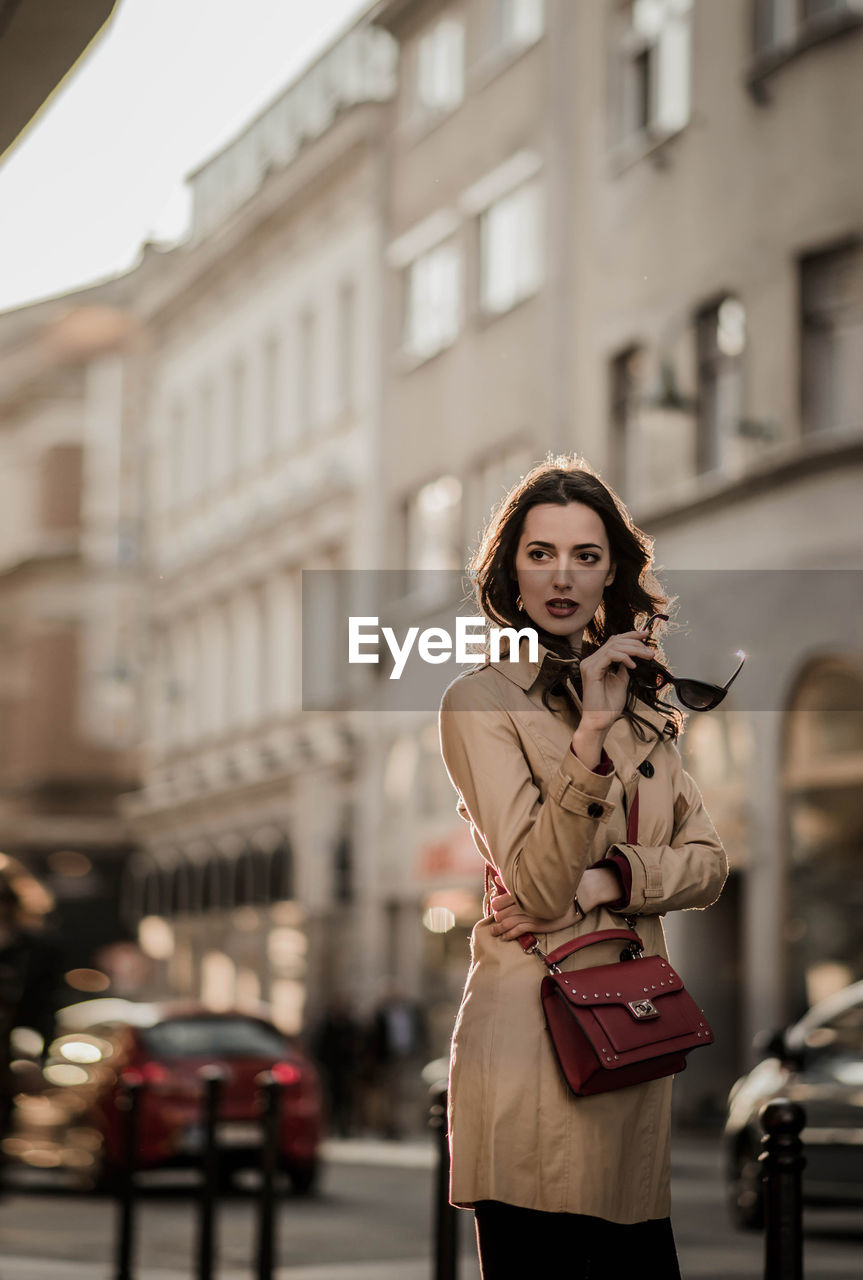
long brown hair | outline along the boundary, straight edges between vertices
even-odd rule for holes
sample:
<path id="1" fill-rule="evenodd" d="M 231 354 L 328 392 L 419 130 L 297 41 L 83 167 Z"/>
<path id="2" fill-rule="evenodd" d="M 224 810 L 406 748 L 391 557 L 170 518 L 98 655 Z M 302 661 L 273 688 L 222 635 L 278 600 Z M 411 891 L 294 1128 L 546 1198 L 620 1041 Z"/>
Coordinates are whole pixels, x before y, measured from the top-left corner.
<path id="1" fill-rule="evenodd" d="M 610 636 L 635 629 L 637 615 L 645 619 L 654 612 L 668 613 L 675 598 L 666 596 L 652 571 L 654 540 L 637 527 L 620 497 L 604 483 L 587 461 L 577 454 L 547 455 L 513 486 L 492 513 L 467 568 L 478 608 L 493 626 L 521 628 L 525 622 L 517 607 L 518 586 L 514 565 L 527 511 L 538 504 L 551 503 L 562 505 L 579 502 L 595 511 L 603 521 L 616 571 L 591 622 L 585 628 L 581 657 L 594 653 Z M 642 701 L 666 716 L 665 736 L 675 739 L 686 721 L 682 711 L 662 701 L 661 692 L 646 689 L 638 694 Z M 636 695 L 631 684 L 623 714 L 643 741 L 648 740 L 644 728 L 656 733 L 654 726 L 635 711 Z M 541 645 L 562 658 L 573 658 L 567 637 L 554 635 L 534 622 Z M 659 662 L 666 661 L 658 641 L 654 649 Z M 543 704 L 551 710 L 548 687 L 542 693 Z M 580 685 L 578 673 L 572 679 Z M 651 631 L 655 640 L 657 627 Z"/>

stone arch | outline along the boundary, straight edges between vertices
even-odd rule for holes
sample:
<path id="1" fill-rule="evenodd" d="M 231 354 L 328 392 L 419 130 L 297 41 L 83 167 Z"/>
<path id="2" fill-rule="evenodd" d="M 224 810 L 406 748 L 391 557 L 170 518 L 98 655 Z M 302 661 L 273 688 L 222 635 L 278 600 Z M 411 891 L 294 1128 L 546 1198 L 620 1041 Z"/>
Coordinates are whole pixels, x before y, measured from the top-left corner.
<path id="1" fill-rule="evenodd" d="M 162 914 L 163 880 L 162 872 L 157 865 L 151 864 L 143 878 L 141 908 L 142 906 L 142 916 L 158 915 Z"/>
<path id="2" fill-rule="evenodd" d="M 212 851 L 201 869 L 202 893 L 202 908 L 205 912 L 223 910 L 231 905 L 231 888 L 232 874 L 230 862 L 216 851 Z"/>
<path id="3" fill-rule="evenodd" d="M 859 800 L 863 786 L 863 660 L 857 655 L 832 654 L 813 657 L 800 669 L 789 692 L 781 733 L 781 773 L 786 825 L 786 876 L 787 908 L 784 931 L 793 1009 L 800 1009 L 863 975 L 863 935 L 858 924 L 863 903 L 859 865 L 863 841 L 863 808 Z"/>
<path id="4" fill-rule="evenodd" d="M 151 857 L 144 851 L 139 851 L 127 863 L 121 886 L 120 899 L 120 908 L 122 917 L 131 928 L 135 928 L 140 919 L 147 914 L 145 907 L 148 893 L 148 878 L 153 870 L 154 864 Z"/>
<path id="5" fill-rule="evenodd" d="M 236 872 L 236 904 L 244 906 L 262 905 L 268 901 L 268 855 L 252 845 L 247 845 L 237 859 Z"/>
<path id="6" fill-rule="evenodd" d="M 200 899 L 200 893 L 196 881 L 195 868 L 184 858 L 179 858 L 173 868 L 173 886 L 172 890 L 174 913 L 178 915 L 187 914 L 193 914 L 199 909 Z"/>
<path id="7" fill-rule="evenodd" d="M 292 846 L 286 837 L 269 853 L 268 878 L 268 901 L 273 902 L 288 900 L 294 898 L 294 860 Z"/>

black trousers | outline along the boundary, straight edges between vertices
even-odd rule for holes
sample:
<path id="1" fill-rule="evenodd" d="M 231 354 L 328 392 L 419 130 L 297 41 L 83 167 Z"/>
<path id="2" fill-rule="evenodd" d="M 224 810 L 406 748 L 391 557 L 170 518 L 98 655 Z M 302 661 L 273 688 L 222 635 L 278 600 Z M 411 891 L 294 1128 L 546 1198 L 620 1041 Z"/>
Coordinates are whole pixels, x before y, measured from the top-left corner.
<path id="1" fill-rule="evenodd" d="M 670 1218 L 654 1219 L 632 1224 L 621 1224 L 586 1215 L 539 1211 L 490 1200 L 475 1203 L 475 1219 L 482 1280 L 525 1280 L 554 1258 L 554 1276 L 560 1280 L 630 1280 L 635 1273 L 654 1280 L 681 1280 L 674 1238 Z"/>

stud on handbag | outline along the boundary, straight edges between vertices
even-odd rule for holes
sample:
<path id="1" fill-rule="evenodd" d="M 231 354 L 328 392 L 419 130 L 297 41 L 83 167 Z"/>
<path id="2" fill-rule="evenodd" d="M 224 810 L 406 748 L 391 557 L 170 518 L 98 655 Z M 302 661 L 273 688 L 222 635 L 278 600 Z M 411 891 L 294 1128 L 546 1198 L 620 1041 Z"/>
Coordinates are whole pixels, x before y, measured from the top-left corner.
<path id="1" fill-rule="evenodd" d="M 686 1066 L 686 1054 L 713 1041 L 712 1029 L 671 964 L 658 955 L 644 956 L 643 944 L 635 929 L 635 917 L 625 916 L 629 929 L 603 929 L 574 939 L 546 955 L 540 949 L 534 934 L 523 935 L 518 939 L 526 953 L 536 954 L 548 969 L 540 991 L 547 1026 L 561 1070 L 572 1093 L 581 1096 L 614 1090 L 681 1072 Z M 617 962 L 562 973 L 558 962 L 580 950 L 602 941 L 627 941 Z M 628 818 L 627 843 L 637 843 L 638 797 L 637 789 Z"/>

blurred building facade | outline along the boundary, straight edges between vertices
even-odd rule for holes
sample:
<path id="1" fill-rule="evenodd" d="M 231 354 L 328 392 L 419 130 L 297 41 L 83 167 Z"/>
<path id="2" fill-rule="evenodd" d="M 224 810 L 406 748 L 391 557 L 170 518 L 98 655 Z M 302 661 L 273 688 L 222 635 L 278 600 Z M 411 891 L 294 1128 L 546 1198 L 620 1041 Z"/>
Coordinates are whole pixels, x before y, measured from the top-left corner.
<path id="1" fill-rule="evenodd" d="M 374 14 L 399 43 L 399 81 L 387 133 L 384 319 L 383 485 L 387 500 L 381 567 L 421 571 L 404 582 L 408 593 L 390 607 L 393 619 L 420 627 L 436 623 L 441 601 L 434 593 L 435 570 L 461 571 L 487 517 L 507 486 L 553 443 L 568 439 L 564 348 L 567 300 L 557 267 L 569 256 L 564 168 L 555 163 L 565 146 L 565 64 L 553 57 L 543 3 L 394 3 L 380 4 Z M 466 975 L 469 931 L 481 913 L 482 873 L 467 827 L 455 813 L 454 792 L 441 762 L 435 709 L 379 717 L 380 810 L 371 824 L 382 863 L 381 894 L 390 964 L 427 1003 L 437 1053 L 445 1054 Z M 445 591 L 453 579 L 441 573 Z"/>
<path id="2" fill-rule="evenodd" d="M 440 758 L 435 710 L 363 713 L 364 681 L 341 687 L 333 621 L 347 611 L 337 574 L 323 596 L 304 593 L 303 570 L 461 570 L 505 489 L 548 450 L 578 449 L 618 488 L 666 569 L 694 573 L 680 612 L 701 615 L 717 592 L 723 617 L 751 605 L 707 571 L 760 572 L 754 590 L 775 592 L 770 634 L 719 712 L 690 718 L 681 749 L 728 849 L 733 873 L 715 908 L 665 917 L 672 953 L 715 1025 L 717 1046 L 677 1082 L 677 1107 L 690 1116 L 713 1116 L 748 1057 L 752 1033 L 800 1012 L 807 1001 L 863 974 L 858 919 L 863 658 L 853 635 L 861 537 L 853 522 L 863 440 L 863 185 L 852 128 L 863 98 L 863 15 L 851 0 L 596 0 L 383 0 L 193 178 L 194 214 L 190 240 L 168 252 L 150 245 L 132 275 L 137 396 L 113 421 L 135 423 L 132 480 L 113 496 L 143 518 L 146 583 L 136 589 L 142 786 L 120 806 L 140 850 L 130 862 L 122 909 L 154 965 L 148 991 L 201 996 L 214 1007 L 268 1000 L 289 1031 L 338 986 L 368 1003 L 389 974 L 430 1009 L 433 1053 L 445 1053 L 468 962 L 467 936 L 481 906 L 481 869 Z M 667 642 L 671 667 L 725 680 L 733 655 L 705 629 Z M 454 603 L 409 573 L 389 619 L 420 626 Z M 25 413 L 10 389 L 2 398 L 10 423 Z M 846 596 L 823 590 L 846 571 Z"/>
<path id="3" fill-rule="evenodd" d="M 863 832 L 852 798 L 863 777 L 863 658 L 858 624 L 863 541 L 852 515 L 863 478 L 863 179 L 846 125 L 863 108 L 863 16 L 858 5 L 737 0 L 721 6 L 684 0 L 576 7 L 575 48 L 595 50 L 574 78 L 573 116 L 596 124 L 578 131 L 573 173 L 573 324 L 570 401 L 588 454 L 620 488 L 640 525 L 656 538 L 657 563 L 683 574 L 692 599 L 680 599 L 681 616 L 703 619 L 700 629 L 668 642 L 673 670 L 690 669 L 694 655 L 722 681 L 734 670 L 733 644 L 722 650 L 707 630 L 719 594 L 724 644 L 736 610 L 752 607 L 767 614 L 772 625 L 719 714 L 690 717 L 682 750 L 729 850 L 732 873 L 719 903 L 707 913 L 674 913 L 665 920 L 675 956 L 710 1008 L 722 1049 L 679 1080 L 679 1103 L 695 1113 L 722 1104 L 729 1079 L 748 1062 L 753 1034 L 803 1012 L 809 1002 L 863 975 L 858 919 L 863 888 L 855 869 Z"/>
<path id="4" fill-rule="evenodd" d="M 129 408 L 137 395 L 138 337 L 129 310 L 129 282 L 122 279 L 12 311 L 0 317 L 0 486 L 0 633 L 3 727 L 0 761 L 0 849 L 21 861 L 54 896 L 66 964 L 79 972 L 67 995 L 106 988 L 110 977 L 101 971 L 100 948 L 129 937 L 117 917 L 116 903 L 133 836 L 117 811 L 117 797 L 137 783 L 137 716 L 135 692 L 137 601 L 137 468 Z"/>
<path id="5" fill-rule="evenodd" d="M 732 872 L 722 898 L 708 913 L 676 913 L 666 919 L 670 946 L 716 1025 L 718 1048 L 678 1082 L 677 1106 L 690 1117 L 714 1115 L 748 1057 L 752 1033 L 801 1011 L 808 1000 L 863 974 L 856 921 L 860 880 L 853 870 L 861 833 L 852 798 L 860 783 L 863 742 L 860 708 L 860 648 L 837 652 L 833 636 L 854 634 L 855 576 L 834 617 L 811 626 L 795 571 L 859 569 L 863 547 L 850 516 L 859 487 L 863 419 L 861 177 L 848 124 L 860 109 L 863 42 L 859 5 L 736 1 L 720 6 L 689 0 L 611 0 L 584 6 L 557 0 L 383 0 L 376 17 L 400 42 L 400 74 L 388 144 L 384 430 L 390 548 L 406 543 L 409 568 L 461 568 L 493 503 L 526 466 L 552 448 L 578 448 L 615 485 L 656 544 L 656 562 L 669 570 L 762 570 L 778 595 L 774 632 L 757 658 L 755 692 L 732 691 L 721 714 L 690 718 L 682 750 L 728 847 Z M 444 1015 L 466 964 L 465 933 L 479 889 L 447 788 L 427 797 L 435 737 L 428 714 L 386 743 L 391 787 L 402 795 L 399 817 L 389 803 L 379 841 L 389 854 L 407 939 L 402 960 Z M 727 679 L 734 657 L 700 634 L 698 659 Z M 450 932 L 420 949 L 416 920 Z M 682 614 L 713 589 L 716 581 L 693 584 Z M 692 650 L 669 638 L 672 667 Z M 416 599 L 404 603 L 420 624 Z"/>
<path id="6" fill-rule="evenodd" d="M 357 764 L 364 756 L 346 710 L 304 712 L 301 661 L 302 572 L 367 568 L 375 556 L 379 391 L 380 129 L 392 85 L 394 46 L 385 33 L 360 22 L 335 44 L 236 138 L 192 176 L 193 224 L 189 241 L 167 252 L 149 246 L 135 307 L 148 339 L 142 433 L 146 461 L 147 647 L 141 789 L 123 804 L 141 847 L 131 866 L 124 909 L 157 967 L 152 989 L 202 997 L 213 1008 L 269 1002 L 281 1027 L 300 1031 L 308 994 L 317 1002 L 348 973 L 361 980 L 367 963 L 355 930 L 371 890 L 355 857 Z M 334 634 L 324 615 L 305 659 L 310 674 Z"/>

